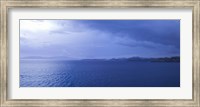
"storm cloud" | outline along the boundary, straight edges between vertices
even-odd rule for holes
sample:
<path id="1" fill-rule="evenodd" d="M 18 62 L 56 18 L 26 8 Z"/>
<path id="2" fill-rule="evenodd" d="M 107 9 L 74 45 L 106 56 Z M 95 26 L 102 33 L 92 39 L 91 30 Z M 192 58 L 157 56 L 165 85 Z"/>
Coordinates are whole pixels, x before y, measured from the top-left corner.
<path id="1" fill-rule="evenodd" d="M 108 58 L 131 57 L 137 56 L 142 57 L 155 57 L 176 56 L 180 55 L 180 20 L 20 20 L 20 49 L 21 57 L 33 56 L 37 56 L 60 57 L 64 57 L 69 59 L 102 58 Z"/>

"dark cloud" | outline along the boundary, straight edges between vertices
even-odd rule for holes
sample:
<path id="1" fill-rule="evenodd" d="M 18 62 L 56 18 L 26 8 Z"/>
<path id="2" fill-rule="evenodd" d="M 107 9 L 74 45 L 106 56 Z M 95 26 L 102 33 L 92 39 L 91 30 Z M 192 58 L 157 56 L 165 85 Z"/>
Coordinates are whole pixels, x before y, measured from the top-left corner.
<path id="1" fill-rule="evenodd" d="M 38 26 L 33 30 L 29 29 L 20 30 L 20 51 L 22 56 L 54 56 L 52 57 L 60 56 L 64 56 L 74 58 L 105 58 L 128 57 L 136 56 L 147 57 L 152 57 L 175 56 L 180 56 L 180 20 L 43 20 L 44 23 L 36 21 L 37 22 L 29 23 Z M 41 24 L 50 24 L 53 29 L 47 29 L 42 28 Z M 27 26 L 26 23 L 23 28 L 31 26 L 28 22 Z M 55 26 L 59 27 L 55 30 Z"/>
<path id="2" fill-rule="evenodd" d="M 94 21 L 88 20 L 84 21 L 86 20 L 80 22 L 87 24 L 90 28 L 97 29 L 102 31 L 109 32 L 116 34 L 112 36 L 128 36 L 128 37 L 138 41 L 148 41 L 157 43 L 165 45 L 173 45 L 178 48 L 180 48 L 180 21 L 178 20 L 92 20 Z"/>
<path id="3" fill-rule="evenodd" d="M 134 44 L 128 43 L 118 43 L 125 46 L 134 47 L 138 47 L 155 48 L 151 50 L 158 51 L 159 48 L 171 47 L 171 50 L 167 52 L 170 54 L 172 54 L 170 52 L 177 54 L 181 53 L 180 52 L 180 20 L 82 20 L 80 22 L 85 24 L 92 29 L 97 29 L 104 32 L 109 32 L 113 34 L 113 36 L 117 36 L 126 37 L 135 41 L 137 41 L 137 43 L 132 43 Z"/>

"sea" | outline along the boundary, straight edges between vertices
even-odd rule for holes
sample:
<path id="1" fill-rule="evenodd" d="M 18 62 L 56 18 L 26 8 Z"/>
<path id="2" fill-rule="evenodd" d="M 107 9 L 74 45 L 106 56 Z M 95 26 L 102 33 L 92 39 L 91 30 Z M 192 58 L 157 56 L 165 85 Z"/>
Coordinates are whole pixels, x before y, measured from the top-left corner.
<path id="1" fill-rule="evenodd" d="M 20 87 L 180 87 L 180 62 L 159 62 L 137 61 L 117 61 L 95 60 L 59 60 L 37 59 L 24 59 L 20 61 Z"/>

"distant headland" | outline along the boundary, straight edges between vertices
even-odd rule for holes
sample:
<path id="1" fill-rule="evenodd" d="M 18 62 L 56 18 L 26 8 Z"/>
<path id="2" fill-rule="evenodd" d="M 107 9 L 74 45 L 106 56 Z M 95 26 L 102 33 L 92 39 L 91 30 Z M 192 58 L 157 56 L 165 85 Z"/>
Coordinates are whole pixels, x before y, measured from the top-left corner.
<path id="1" fill-rule="evenodd" d="M 180 62 L 180 56 L 165 57 L 153 58 L 136 57 L 123 58 L 119 58 L 103 59 L 70 59 L 63 57 L 59 56 L 61 57 L 48 57 L 34 56 L 31 56 L 27 57 L 23 57 L 19 59 L 50 59 L 65 60 L 74 60 L 89 61 L 141 61 L 156 62 Z"/>
<path id="2" fill-rule="evenodd" d="M 123 58 L 119 58 L 105 59 L 83 59 L 81 60 L 90 61 L 96 61 L 100 60 L 109 61 L 141 61 L 156 62 L 180 62 L 180 57 L 178 56 L 174 56 L 172 57 L 165 57 L 153 58 L 149 58 L 137 57 Z"/>

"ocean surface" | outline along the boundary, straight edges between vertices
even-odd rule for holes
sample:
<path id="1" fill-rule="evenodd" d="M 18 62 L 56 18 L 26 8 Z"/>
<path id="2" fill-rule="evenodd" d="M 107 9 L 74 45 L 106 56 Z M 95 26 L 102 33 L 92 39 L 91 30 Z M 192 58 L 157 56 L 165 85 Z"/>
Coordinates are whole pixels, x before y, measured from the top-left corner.
<path id="1" fill-rule="evenodd" d="M 180 87 L 180 63 L 174 62 L 146 62 L 138 61 L 140 62 L 134 61 L 86 61 L 82 60 L 78 61 L 54 60 L 29 60 L 20 60 L 20 87 Z"/>

